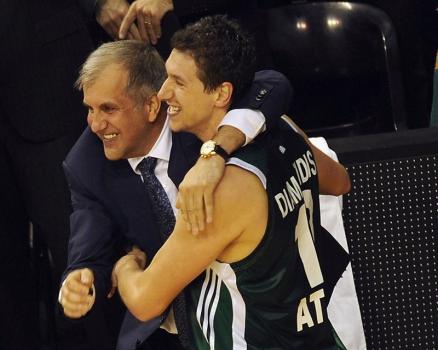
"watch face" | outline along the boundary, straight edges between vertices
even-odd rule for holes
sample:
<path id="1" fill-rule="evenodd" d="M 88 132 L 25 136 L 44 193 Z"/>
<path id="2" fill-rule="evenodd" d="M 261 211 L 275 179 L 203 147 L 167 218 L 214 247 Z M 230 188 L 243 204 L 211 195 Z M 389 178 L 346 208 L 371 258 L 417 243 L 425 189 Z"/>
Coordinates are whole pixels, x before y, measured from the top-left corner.
<path id="1" fill-rule="evenodd" d="M 202 145 L 201 150 L 201 154 L 206 155 L 207 155 L 214 151 L 215 149 L 215 142 L 213 141 L 207 141 Z"/>

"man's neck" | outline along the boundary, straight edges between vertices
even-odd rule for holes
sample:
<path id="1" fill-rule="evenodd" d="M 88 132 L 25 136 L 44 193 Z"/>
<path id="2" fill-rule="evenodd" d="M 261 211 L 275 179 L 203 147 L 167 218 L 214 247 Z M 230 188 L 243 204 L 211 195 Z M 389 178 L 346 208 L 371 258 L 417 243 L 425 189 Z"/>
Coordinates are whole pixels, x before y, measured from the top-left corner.
<path id="1" fill-rule="evenodd" d="M 217 133 L 217 129 L 220 123 L 223 119 L 227 111 L 225 110 L 219 110 L 215 112 L 214 112 L 205 124 L 206 125 L 201 125 L 201 126 L 199 131 L 195 132 L 195 134 L 200 140 L 204 142 L 213 138 Z"/>

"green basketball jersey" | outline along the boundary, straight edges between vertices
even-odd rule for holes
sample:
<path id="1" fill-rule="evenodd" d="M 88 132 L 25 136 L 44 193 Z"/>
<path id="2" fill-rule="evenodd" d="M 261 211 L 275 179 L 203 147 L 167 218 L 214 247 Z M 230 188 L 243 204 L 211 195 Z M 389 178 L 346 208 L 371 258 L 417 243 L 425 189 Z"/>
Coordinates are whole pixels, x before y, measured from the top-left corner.
<path id="1" fill-rule="evenodd" d="M 326 281 L 318 253 L 321 247 L 316 243 L 326 232 L 320 227 L 317 171 L 313 155 L 303 138 L 282 120 L 282 127 L 264 136 L 237 152 L 229 162 L 255 173 L 266 188 L 269 204 L 268 223 L 263 239 L 254 251 L 241 261 L 229 264 L 216 261 L 186 289 L 188 310 L 195 349 L 297 349 L 304 350 L 321 349 L 326 350 L 343 349 L 342 345 L 337 343 L 327 315 L 326 308 L 334 283 Z M 340 271 L 347 265 L 344 261 Z M 241 208 L 248 211 L 252 208 Z"/>

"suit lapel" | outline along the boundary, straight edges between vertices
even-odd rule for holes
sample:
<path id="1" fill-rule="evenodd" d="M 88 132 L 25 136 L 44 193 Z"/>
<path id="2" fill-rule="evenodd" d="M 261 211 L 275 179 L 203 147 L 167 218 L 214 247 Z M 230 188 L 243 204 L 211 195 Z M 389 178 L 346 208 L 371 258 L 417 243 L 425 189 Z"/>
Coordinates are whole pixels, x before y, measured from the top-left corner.
<path id="1" fill-rule="evenodd" d="M 200 142 L 196 137 L 190 134 L 180 132 L 182 133 L 172 133 L 172 147 L 170 156 L 168 174 L 170 178 L 175 184 L 178 187 L 187 172 L 195 163 L 199 156 Z"/>

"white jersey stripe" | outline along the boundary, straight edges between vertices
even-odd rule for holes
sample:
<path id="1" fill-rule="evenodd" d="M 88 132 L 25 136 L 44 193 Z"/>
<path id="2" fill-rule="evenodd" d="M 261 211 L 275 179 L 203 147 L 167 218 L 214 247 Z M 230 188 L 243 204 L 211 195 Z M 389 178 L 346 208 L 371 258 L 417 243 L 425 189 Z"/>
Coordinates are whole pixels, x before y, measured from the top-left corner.
<path id="1" fill-rule="evenodd" d="M 203 308 L 206 291 L 209 281 L 211 277 L 212 270 L 211 269 L 207 269 L 206 271 L 206 275 L 203 283 L 199 299 L 197 307 L 196 317 L 198 321 L 200 328 L 203 329 L 203 325 L 201 323 L 201 316 Z M 206 316 L 204 313 L 204 320 Z"/>
<path id="2" fill-rule="evenodd" d="M 204 315 L 202 328 L 207 340 L 210 339 L 206 336 L 208 335 L 209 317 L 209 307 L 213 298 L 214 294 L 215 286 L 217 278 L 216 279 L 216 275 L 213 270 L 211 276 L 211 281 L 210 285 L 209 290 L 205 299 L 204 306 Z"/>
<path id="3" fill-rule="evenodd" d="M 210 266 L 218 275 L 219 277 L 226 286 L 230 294 L 232 305 L 233 319 L 232 328 L 233 350 L 247 350 L 247 344 L 245 340 L 246 305 L 244 300 L 238 289 L 235 273 L 229 264 L 214 261 Z"/>
<path id="4" fill-rule="evenodd" d="M 209 317 L 210 333 L 209 341 L 210 345 L 210 349 L 213 350 L 215 349 L 215 338 L 214 323 L 214 319 L 216 312 L 219 300 L 220 294 L 220 290 L 222 282 L 220 278 L 218 276 L 218 280 L 216 284 L 214 301 L 213 302 Z"/>

